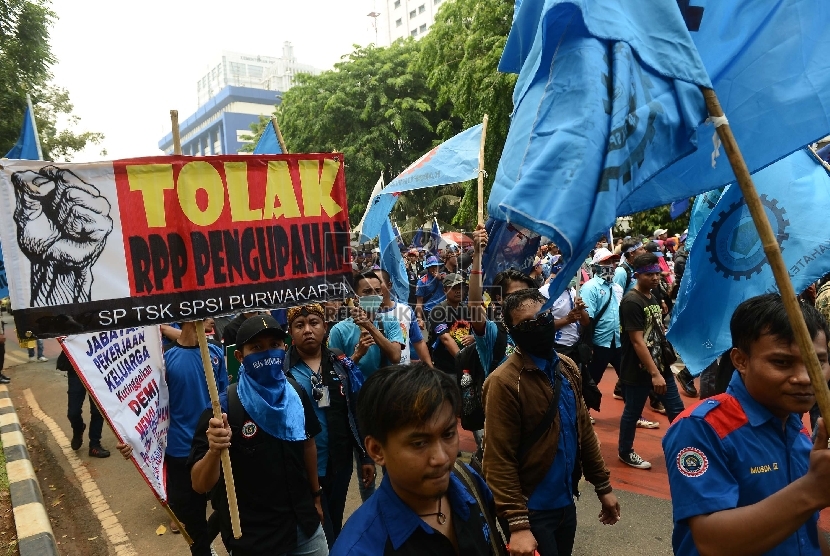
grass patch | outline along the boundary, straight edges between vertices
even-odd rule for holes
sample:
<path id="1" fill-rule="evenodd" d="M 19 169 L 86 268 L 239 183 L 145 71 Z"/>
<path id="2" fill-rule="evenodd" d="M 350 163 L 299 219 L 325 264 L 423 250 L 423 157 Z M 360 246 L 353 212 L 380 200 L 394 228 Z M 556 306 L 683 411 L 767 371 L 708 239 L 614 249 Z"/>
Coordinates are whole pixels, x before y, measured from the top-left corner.
<path id="1" fill-rule="evenodd" d="M 9 483 L 7 474 L 6 469 L 6 462 L 3 449 L 2 442 L 0 442 L 0 492 L 8 494 L 9 487 Z"/>

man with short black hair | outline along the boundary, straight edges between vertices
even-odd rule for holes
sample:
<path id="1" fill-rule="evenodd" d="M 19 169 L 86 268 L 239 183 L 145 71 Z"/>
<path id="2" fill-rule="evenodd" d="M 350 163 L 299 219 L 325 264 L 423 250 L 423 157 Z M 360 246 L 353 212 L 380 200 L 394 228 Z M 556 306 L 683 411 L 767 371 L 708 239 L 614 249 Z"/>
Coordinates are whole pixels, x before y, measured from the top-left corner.
<path id="1" fill-rule="evenodd" d="M 645 253 L 633 259 L 634 273 L 637 282 L 634 288 L 625 295 L 620 305 L 620 324 L 622 331 L 622 350 L 620 380 L 622 384 L 625 406 L 621 417 L 618 449 L 619 459 L 629 466 L 640 469 L 649 469 L 652 465 L 640 457 L 633 449 L 633 445 L 637 424 L 649 396 L 649 392 L 653 390 L 665 408 L 670 422 L 674 420 L 684 409 L 671 373 L 667 342 L 663 329 L 661 308 L 651 291 L 659 282 L 661 270 L 654 253 Z"/>
<path id="2" fill-rule="evenodd" d="M 674 530 L 672 540 L 674 554 L 685 556 L 701 554 L 762 554 L 778 556 L 830 554 L 825 535 L 817 526 L 819 511 L 830 506 L 830 454 L 826 424 L 820 418 L 813 445 L 801 417 L 815 402 L 815 393 L 783 302 L 779 294 L 766 294 L 743 301 L 733 313 L 730 324 L 733 348 L 723 358 L 729 358 L 735 369 L 726 392 L 710 398 L 683 412 L 667 431 L 663 445 L 673 503 Z M 830 336 L 826 320 L 812 306 L 801 304 L 801 310 L 826 382 L 830 376 L 827 341 Z"/>
<path id="3" fill-rule="evenodd" d="M 241 363 L 239 382 L 228 389 L 228 395 L 220 398 L 223 403 L 222 419 L 215 419 L 211 407 L 205 410 L 197 425 L 188 462 L 191 472 L 192 488 L 200 493 L 212 492 L 212 503 L 219 517 L 223 542 L 233 556 L 263 556 L 277 554 L 292 556 L 327 556 L 328 548 L 322 526 L 323 514 L 320 498 L 322 494 L 318 479 L 316 446 L 313 439 L 321 429 L 310 400 L 303 389 L 284 374 L 284 332 L 270 315 L 259 315 L 246 320 L 238 329 L 235 356 Z M 244 533 L 239 539 L 233 537 L 226 490 L 222 478 L 220 456 L 223 449 L 229 449 L 232 465 L 241 526 Z"/>
<path id="4" fill-rule="evenodd" d="M 601 503 L 600 522 L 614 525 L 619 519 L 620 511 L 589 415 L 582 398 L 580 373 L 573 361 L 555 352 L 555 322 L 550 311 L 540 312 L 546 300 L 538 290 L 528 288 L 507 296 L 504 308 L 505 323 L 518 348 L 485 380 L 483 394 L 485 425 L 483 469 L 487 483 L 493 491 L 498 515 L 508 522 L 510 531 L 510 555 L 515 556 L 533 556 L 536 550 L 542 556 L 569 556 L 572 551 L 576 529 L 576 508 L 574 503 L 579 479 L 583 474 L 593 486 Z"/>
<path id="5" fill-rule="evenodd" d="M 459 390 L 453 378 L 438 370 L 421 363 L 416 365 L 397 365 L 380 370 L 367 380 L 359 394 L 358 419 L 369 455 L 386 470 L 378 491 L 350 517 L 332 550 L 332 556 L 382 556 L 393 554 L 405 556 L 443 555 L 496 556 L 504 549 L 500 528 L 493 518 L 494 509 L 491 492 L 480 477 L 466 465 L 456 461 L 459 443 L 457 421 L 461 403 Z"/>

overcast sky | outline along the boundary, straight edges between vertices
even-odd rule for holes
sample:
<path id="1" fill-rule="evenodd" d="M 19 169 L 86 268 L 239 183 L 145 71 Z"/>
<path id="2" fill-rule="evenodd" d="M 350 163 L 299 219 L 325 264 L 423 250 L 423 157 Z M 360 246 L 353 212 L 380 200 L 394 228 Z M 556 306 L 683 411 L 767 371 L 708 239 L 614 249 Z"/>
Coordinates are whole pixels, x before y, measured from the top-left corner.
<path id="1" fill-rule="evenodd" d="M 105 133 L 105 143 L 77 154 L 72 161 L 81 162 L 161 154 L 157 146 L 158 140 L 170 130 L 169 109 L 178 109 L 181 121 L 197 109 L 196 81 L 219 61 L 222 50 L 281 57 L 283 41 L 292 41 L 296 60 L 327 70 L 356 44 L 364 45 L 374 41 L 375 35 L 368 13 L 383 6 L 383 0 L 250 0 L 238 1 L 145 0 L 133 3 L 98 0 L 52 0 L 52 8 L 58 17 L 51 32 L 52 51 L 59 62 L 53 67 L 54 83 L 67 89 L 81 122 L 77 129 Z M 107 150 L 106 158 L 99 155 L 101 146 Z"/>

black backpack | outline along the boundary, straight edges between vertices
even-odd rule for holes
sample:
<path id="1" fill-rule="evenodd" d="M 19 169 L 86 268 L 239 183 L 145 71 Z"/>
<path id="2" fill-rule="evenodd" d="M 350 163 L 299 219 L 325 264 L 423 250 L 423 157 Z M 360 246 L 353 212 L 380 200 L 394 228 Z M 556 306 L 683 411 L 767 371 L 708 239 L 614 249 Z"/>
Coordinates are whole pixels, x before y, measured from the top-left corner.
<path id="1" fill-rule="evenodd" d="M 461 427 L 469 431 L 481 430 L 484 426 L 484 413 L 482 405 L 482 390 L 485 377 L 485 372 L 477 350 L 476 343 L 462 348 L 455 356 L 455 366 L 457 383 L 462 393 Z M 501 324 L 497 324 L 498 331 L 493 350 L 493 356 L 488 374 L 497 368 L 506 354 L 508 333 Z M 460 384 L 465 370 L 469 371 L 472 381 L 468 391 Z"/>

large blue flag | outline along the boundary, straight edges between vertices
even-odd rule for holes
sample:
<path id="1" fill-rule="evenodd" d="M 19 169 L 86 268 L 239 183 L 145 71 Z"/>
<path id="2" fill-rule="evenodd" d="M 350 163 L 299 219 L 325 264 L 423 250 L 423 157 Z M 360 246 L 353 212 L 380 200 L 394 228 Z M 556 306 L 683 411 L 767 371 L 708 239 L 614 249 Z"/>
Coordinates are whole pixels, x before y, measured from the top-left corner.
<path id="1" fill-rule="evenodd" d="M 4 264 L 2 252 L 2 248 L 0 245 L 0 299 L 7 297 L 9 294 L 8 281 Z"/>
<path id="2" fill-rule="evenodd" d="M 253 154 L 283 154 L 275 129 L 273 125 L 273 121 L 269 121 L 254 149 Z"/>
<path id="3" fill-rule="evenodd" d="M 391 292 L 397 301 L 404 303 L 408 302 L 409 292 L 409 286 L 407 273 L 401 252 L 397 242 L 395 231 L 388 219 L 381 228 L 379 236 L 379 247 L 381 252 L 380 261 L 381 268 L 389 273 L 390 278 L 393 287 Z"/>
<path id="4" fill-rule="evenodd" d="M 641 0 L 634 11 L 617 0 L 524 0 L 518 7 L 499 70 L 520 72 L 513 96 L 514 108 L 511 124 L 488 205 L 490 216 L 512 222 L 553 239 L 568 262 L 550 287 L 551 299 L 556 299 L 600 236 L 613 226 L 620 201 L 674 161 L 695 151 L 698 127 L 708 117 L 700 87 L 712 86 L 674 0 Z M 683 195 L 676 196 L 651 206 L 664 204 Z"/>
<path id="5" fill-rule="evenodd" d="M 729 321 L 736 307 L 746 299 L 778 289 L 755 227 L 738 185 L 731 185 L 724 193 L 703 227 L 690 253 L 678 296 L 668 337 L 692 373 L 696 376 L 718 356 L 731 347 Z M 754 181 L 779 244 L 795 290 L 800 292 L 830 271 L 830 239 L 827 233 L 825 214 L 830 213 L 830 174 L 811 151 L 803 149 L 755 174 Z"/>
<path id="6" fill-rule="evenodd" d="M 363 238 L 370 240 L 378 235 L 383 224 L 388 218 L 397 201 L 397 197 L 400 193 L 417 189 L 457 183 L 477 178 L 479 163 L 479 153 L 482 129 L 482 123 L 470 128 L 435 147 L 418 159 L 399 175 L 379 194 L 374 197 L 372 206 L 365 216 L 361 232 Z"/>
<path id="7" fill-rule="evenodd" d="M 750 172 L 754 172 L 825 136 L 830 129 L 830 2 L 810 0 L 781 0 L 769 1 L 747 0 L 679 0 L 687 24 Z M 718 158 L 716 168 L 712 167 L 712 127 L 703 125 L 698 131 L 699 149 L 692 155 L 679 161 L 657 176 L 649 186 L 636 191 L 621 203 L 618 214 L 629 214 L 673 200 L 720 187 L 734 181 L 734 174 L 725 157 Z"/>
<path id="8" fill-rule="evenodd" d="M 13 159 L 36 160 L 40 160 L 42 157 L 40 153 L 39 141 L 33 116 L 31 104 L 30 102 L 25 109 L 21 132 L 17 142 L 5 156 L 5 158 Z"/>
<path id="9" fill-rule="evenodd" d="M 719 200 L 724 188 L 720 188 L 700 194 L 696 197 L 690 217 L 688 228 L 688 233 L 685 244 L 686 252 L 690 251 L 699 232 L 704 225 L 710 214 L 717 204 Z"/>

